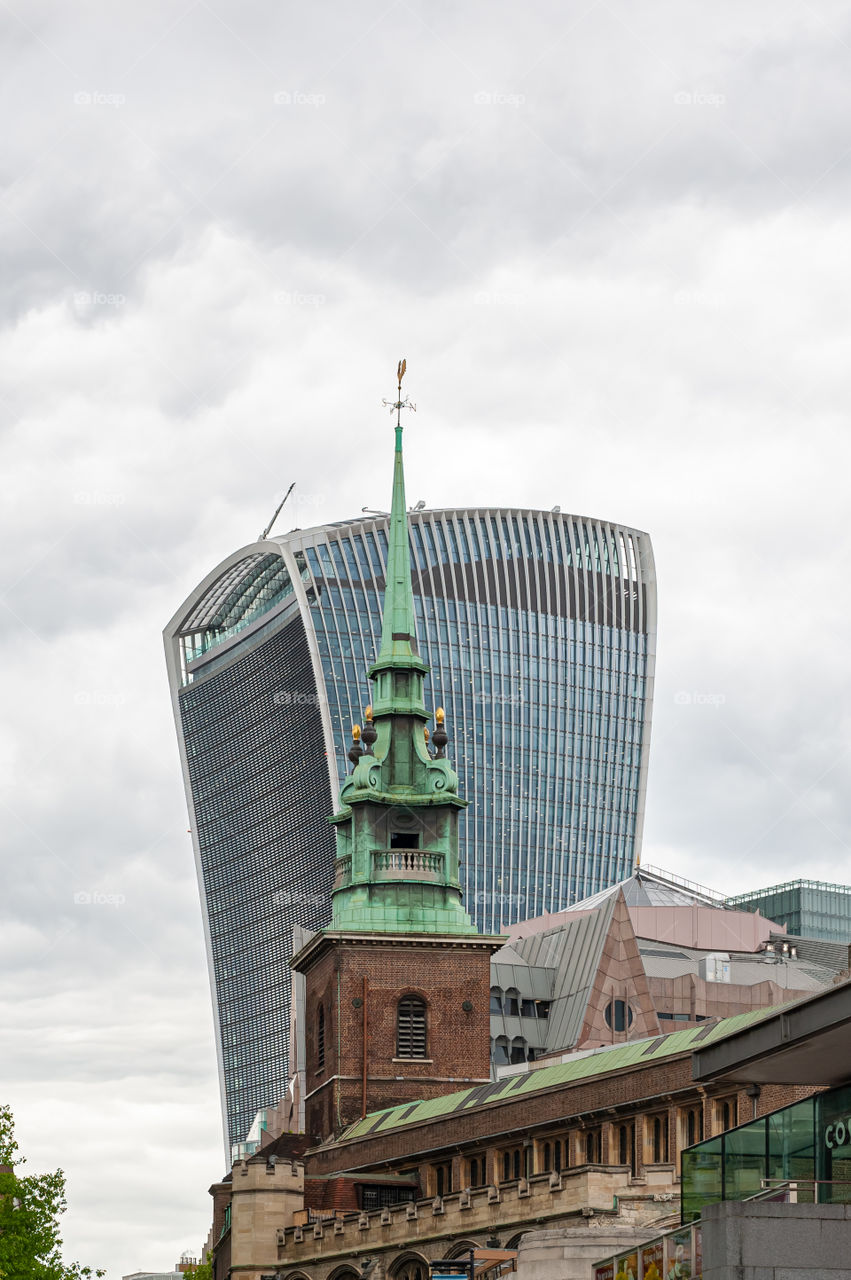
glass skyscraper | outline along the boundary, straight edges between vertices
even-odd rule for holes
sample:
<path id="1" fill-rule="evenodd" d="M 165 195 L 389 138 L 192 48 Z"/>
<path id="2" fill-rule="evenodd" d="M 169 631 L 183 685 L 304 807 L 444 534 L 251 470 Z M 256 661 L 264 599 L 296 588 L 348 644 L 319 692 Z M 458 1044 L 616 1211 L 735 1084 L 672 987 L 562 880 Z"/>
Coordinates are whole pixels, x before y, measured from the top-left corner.
<path id="1" fill-rule="evenodd" d="M 488 933 L 594 893 L 631 873 L 640 852 L 655 661 L 656 581 L 650 538 L 638 530 L 554 511 L 466 509 L 411 511 L 409 521 L 419 651 L 430 666 L 429 701 L 446 709 L 451 757 L 469 806 L 462 823 L 464 901 L 479 928 Z M 210 573 L 181 606 L 165 631 L 168 667 L 197 863 L 215 1010 L 223 1103 L 230 1142 L 244 1139 L 256 1111 L 286 1093 L 292 926 L 319 929 L 328 923 L 335 838 L 331 824 L 354 722 L 361 724 L 380 633 L 388 518 L 378 515 L 272 537 L 235 552 Z"/>
<path id="2" fill-rule="evenodd" d="M 795 881 L 756 890 L 727 899 L 725 905 L 752 912 L 760 912 L 764 917 L 785 925 L 788 933 L 800 937 L 851 944 L 851 886 L 800 879 Z"/>

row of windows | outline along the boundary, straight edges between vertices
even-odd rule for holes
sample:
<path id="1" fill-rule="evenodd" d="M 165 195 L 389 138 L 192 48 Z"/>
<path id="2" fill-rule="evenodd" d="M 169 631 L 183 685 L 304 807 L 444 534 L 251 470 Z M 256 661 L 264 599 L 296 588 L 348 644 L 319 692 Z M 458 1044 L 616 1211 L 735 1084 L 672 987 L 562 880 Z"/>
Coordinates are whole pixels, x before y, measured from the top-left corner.
<path id="1" fill-rule="evenodd" d="M 606 1141 L 602 1125 L 579 1128 L 494 1150 L 490 1153 L 477 1153 L 461 1161 L 461 1186 L 484 1187 L 489 1181 L 505 1183 L 539 1174 L 556 1173 L 587 1164 L 602 1164 L 628 1166 L 633 1176 L 638 1176 L 642 1165 L 673 1163 L 675 1156 L 671 1140 L 669 1112 L 665 1111 L 644 1117 L 643 1143 L 639 1145 L 637 1125 L 632 1118 L 610 1124 Z M 695 1103 L 676 1112 L 677 1148 L 681 1149 L 703 1140 L 703 1108 Z M 713 1132 L 727 1131 L 738 1124 L 738 1098 L 734 1096 L 713 1100 Z M 455 1190 L 452 1161 L 444 1161 L 430 1167 L 426 1182 L 435 1194 L 443 1195 Z M 488 1158 L 493 1162 L 488 1174 Z"/>
<path id="2" fill-rule="evenodd" d="M 460 514 L 414 516 L 409 522 L 413 566 L 421 572 L 443 565 L 497 560 L 537 560 L 638 581 L 637 565 L 641 555 L 632 534 L 589 523 L 549 517 L 469 515 L 465 518 Z M 325 544 L 305 548 L 305 554 L 315 576 L 326 571 L 331 560 L 339 573 L 347 571 L 353 578 L 383 576 L 388 544 L 385 527 L 336 534 Z"/>
<path id="3" fill-rule="evenodd" d="M 478 694 L 479 702 L 444 689 L 439 669 L 432 674 L 433 698 L 448 707 L 453 743 L 450 753 L 460 773 L 465 794 L 474 810 L 494 772 L 524 777 L 538 756 L 543 766 L 532 774 L 543 801 L 537 814 L 513 783 L 511 809 L 489 807 L 490 824 L 467 828 L 464 885 L 467 901 L 492 888 L 494 875 L 504 872 L 508 863 L 519 863 L 521 846 L 534 845 L 539 851 L 555 843 L 555 832 L 542 831 L 540 821 L 556 803 L 574 813 L 573 836 L 567 847 L 585 845 L 594 850 L 594 861 L 602 857 L 608 883 L 624 873 L 631 860 L 637 810 L 643 706 L 630 699 L 636 720 L 621 722 L 606 704 L 607 715 L 592 713 L 583 720 L 574 719 L 572 736 L 551 733 L 537 738 L 524 722 L 531 708 L 530 700 L 522 707 L 487 707 L 487 694 Z M 346 647 L 361 653 L 364 671 L 374 646 L 380 609 L 350 606 L 359 599 L 377 604 L 376 593 L 344 591 L 335 586 L 323 594 L 322 613 L 314 617 L 325 662 L 331 717 L 338 746 L 338 771 L 344 777 L 351 722 L 361 720 L 360 700 L 353 706 L 327 651 L 328 638 L 338 630 L 346 639 Z M 489 646 L 499 644 L 500 610 L 453 601 L 416 598 L 424 658 L 433 661 L 431 648 L 442 625 L 450 633 L 447 615 L 454 614 L 462 625 L 473 616 L 491 619 Z M 562 887 L 568 877 L 586 883 L 593 865 L 564 867 L 564 847 L 547 861 L 548 895 L 528 900 L 524 913 L 565 904 Z M 480 928 L 500 927 L 518 915 L 515 911 L 487 911 L 474 902 L 472 910 Z M 577 750 L 581 769 L 590 775 L 568 794 L 551 794 L 554 786 L 562 793 Z M 546 618 L 510 609 L 511 623 L 533 632 Z M 501 737 L 496 718 L 512 722 L 511 743 L 493 753 L 484 745 Z M 608 778 L 592 781 L 588 755 L 609 757 Z M 347 688 L 359 692 L 357 673 L 352 672 Z M 541 852 L 528 870 L 534 875 L 541 869 Z M 472 870 L 486 865 L 490 871 L 482 881 Z M 503 852 L 492 847 L 497 823 Z M 613 655 L 602 648 L 598 659 L 608 665 Z M 627 638 L 607 628 L 617 646 Z M 556 703 L 564 704 L 564 689 L 552 693 Z M 627 661 L 630 656 L 615 649 L 615 661 Z M 573 715 L 565 707 L 552 717 Z M 475 742 L 473 750 L 464 750 L 465 742 Z M 632 662 L 645 660 L 635 651 Z M 614 736 L 599 738 L 604 730 Z M 571 673 L 561 670 L 567 682 Z"/>
<path id="4" fill-rule="evenodd" d="M 510 1016 L 533 1017 L 547 1020 L 549 1015 L 549 1000 L 523 997 L 516 988 L 509 988 L 504 991 L 500 986 L 492 986 L 490 990 L 490 1014 L 504 1014 Z"/>

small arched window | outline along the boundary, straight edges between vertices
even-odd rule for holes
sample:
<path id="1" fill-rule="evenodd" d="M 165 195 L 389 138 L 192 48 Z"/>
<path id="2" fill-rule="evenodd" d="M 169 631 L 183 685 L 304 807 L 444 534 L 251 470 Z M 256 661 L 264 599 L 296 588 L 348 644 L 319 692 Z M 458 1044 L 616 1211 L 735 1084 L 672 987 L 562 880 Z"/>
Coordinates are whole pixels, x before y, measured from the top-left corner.
<path id="1" fill-rule="evenodd" d="M 492 1060 L 495 1065 L 507 1065 L 509 1062 L 509 1046 L 507 1037 L 503 1036 L 498 1036 L 494 1042 Z"/>
<path id="2" fill-rule="evenodd" d="M 513 1175 L 515 1179 L 519 1179 L 521 1176 L 521 1155 L 519 1147 L 513 1153 Z"/>
<path id="3" fill-rule="evenodd" d="M 490 988 L 490 1013 L 498 1015 L 503 1014 L 503 993 L 500 987 L 496 986 Z"/>
<path id="4" fill-rule="evenodd" d="M 509 1181 L 511 1174 L 510 1153 L 506 1151 L 503 1154 L 502 1169 L 503 1167 L 503 1181 L 505 1182 Z"/>
<path id="5" fill-rule="evenodd" d="M 545 1143 L 543 1149 L 543 1172 L 550 1172 L 552 1167 L 551 1160 L 551 1147 L 549 1143 Z"/>
<path id="6" fill-rule="evenodd" d="M 325 1021 L 324 1006 L 320 1004 L 317 1017 L 317 1070 L 322 1071 L 325 1066 Z"/>
<path id="7" fill-rule="evenodd" d="M 399 1002 L 397 1010 L 397 1058 L 425 1059 L 427 1055 L 426 1028 L 426 1004 L 421 998 L 414 996 L 405 996 Z"/>
<path id="8" fill-rule="evenodd" d="M 510 1062 L 513 1064 L 523 1063 L 526 1059 L 527 1043 L 522 1037 L 515 1037 L 512 1041 L 510 1057 Z"/>
<path id="9" fill-rule="evenodd" d="M 505 993 L 505 1014 L 511 1016 L 519 1016 L 520 1010 L 520 1001 L 519 990 L 512 988 L 508 988 Z"/>

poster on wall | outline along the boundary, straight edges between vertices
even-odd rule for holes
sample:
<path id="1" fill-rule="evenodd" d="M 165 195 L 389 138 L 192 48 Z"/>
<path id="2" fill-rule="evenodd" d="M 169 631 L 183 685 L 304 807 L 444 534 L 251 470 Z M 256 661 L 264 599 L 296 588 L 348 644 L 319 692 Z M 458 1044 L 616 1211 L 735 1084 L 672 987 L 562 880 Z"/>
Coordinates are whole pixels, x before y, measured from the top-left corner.
<path id="1" fill-rule="evenodd" d="M 690 1280 L 692 1273 L 691 1240 L 692 1236 L 691 1228 L 684 1228 L 683 1230 L 671 1233 L 667 1237 L 666 1242 L 665 1275 L 667 1280 Z"/>
<path id="2" fill-rule="evenodd" d="M 595 1280 L 614 1280 L 614 1261 L 608 1263 L 595 1266 L 595 1273 L 594 1271 Z"/>
<path id="3" fill-rule="evenodd" d="M 614 1280 L 637 1280 L 638 1272 L 638 1252 L 636 1251 L 631 1253 L 624 1255 L 618 1259 L 617 1268 L 615 1275 Z"/>
<path id="4" fill-rule="evenodd" d="M 664 1243 L 661 1239 L 641 1247 L 641 1263 L 643 1280 L 662 1280 L 664 1264 Z"/>
<path id="5" fill-rule="evenodd" d="M 693 1280 L 702 1280 L 703 1271 L 702 1256 L 702 1227 L 696 1226 L 692 1228 L 693 1232 L 693 1261 L 692 1272 Z"/>

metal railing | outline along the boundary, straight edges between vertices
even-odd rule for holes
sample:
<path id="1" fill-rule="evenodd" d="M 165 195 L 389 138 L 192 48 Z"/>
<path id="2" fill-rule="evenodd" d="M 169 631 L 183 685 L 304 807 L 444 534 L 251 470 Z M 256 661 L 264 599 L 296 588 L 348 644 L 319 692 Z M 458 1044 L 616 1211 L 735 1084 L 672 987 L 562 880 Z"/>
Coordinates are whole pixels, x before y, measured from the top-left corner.
<path id="1" fill-rule="evenodd" d="M 747 1198 L 748 1201 L 776 1199 L 785 1203 L 825 1204 L 830 1203 L 851 1203 L 851 1181 L 843 1180 L 823 1180 L 802 1178 L 786 1179 L 762 1178 L 760 1191 Z M 826 1197 L 823 1188 L 846 1188 L 845 1192 L 839 1195 L 830 1194 Z"/>

